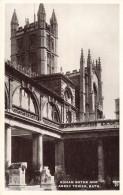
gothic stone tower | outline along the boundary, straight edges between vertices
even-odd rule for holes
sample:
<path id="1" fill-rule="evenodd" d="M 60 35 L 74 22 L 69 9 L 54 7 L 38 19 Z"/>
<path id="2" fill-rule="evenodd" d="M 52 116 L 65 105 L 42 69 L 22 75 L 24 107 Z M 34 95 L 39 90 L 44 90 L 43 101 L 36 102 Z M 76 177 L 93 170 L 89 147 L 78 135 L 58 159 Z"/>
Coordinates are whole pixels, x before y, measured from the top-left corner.
<path id="1" fill-rule="evenodd" d="M 15 10 L 14 11 L 11 22 L 11 63 L 16 66 L 19 65 L 23 66 L 27 68 L 31 68 L 32 71 L 41 74 L 49 74 L 56 73 L 57 71 L 57 56 L 58 58 L 57 51 L 58 30 L 58 25 L 54 9 L 50 20 L 50 24 L 49 26 L 46 22 L 46 16 L 45 9 L 43 4 L 40 4 L 39 7 L 37 15 L 37 22 L 34 14 L 34 22 L 30 24 L 28 19 L 26 19 L 26 23 L 24 27 L 25 28 L 19 27 L 17 16 Z"/>
<path id="2" fill-rule="evenodd" d="M 96 63 L 92 62 L 90 50 L 88 50 L 87 63 L 86 68 L 85 65 L 85 61 L 83 52 L 83 48 L 81 51 L 80 64 L 80 70 L 78 73 L 75 69 L 72 73 L 68 72 L 67 72 L 66 76 L 70 78 L 73 82 L 74 81 L 77 86 L 76 93 L 76 106 L 78 109 L 77 116 L 77 120 L 83 122 L 81 121 L 86 121 L 100 119 L 103 117 L 103 104 L 102 87 L 101 74 L 102 70 L 101 65 L 101 61 L 99 57 L 97 61 L 96 59 Z"/>

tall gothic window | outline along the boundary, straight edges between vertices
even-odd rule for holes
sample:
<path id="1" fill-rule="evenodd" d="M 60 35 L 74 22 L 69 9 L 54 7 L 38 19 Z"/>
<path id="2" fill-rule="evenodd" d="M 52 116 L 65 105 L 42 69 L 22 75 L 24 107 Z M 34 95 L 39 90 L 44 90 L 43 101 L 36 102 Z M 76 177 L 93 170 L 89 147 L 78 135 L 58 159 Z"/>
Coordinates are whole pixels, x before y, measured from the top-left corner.
<path id="1" fill-rule="evenodd" d="M 31 112 L 36 113 L 34 98 L 32 97 L 31 93 L 29 93 L 25 90 L 21 88 L 17 88 L 15 92 L 14 91 L 13 100 L 13 105 L 15 105 Z"/>
<path id="2" fill-rule="evenodd" d="M 95 83 L 94 83 L 93 87 L 94 95 L 94 108 L 96 116 L 97 118 L 97 91 Z"/>
<path id="3" fill-rule="evenodd" d="M 68 89 L 66 89 L 64 93 L 64 99 L 70 104 L 72 104 L 72 95 L 70 90 Z"/>
<path id="4" fill-rule="evenodd" d="M 19 53 L 23 48 L 23 43 L 22 38 L 18 39 L 17 40 L 17 46 Z"/>
<path id="5" fill-rule="evenodd" d="M 7 96 L 5 92 L 5 108 L 6 110 L 8 106 L 7 105 Z"/>
<path id="6" fill-rule="evenodd" d="M 71 113 L 68 109 L 67 116 L 66 115 L 67 119 L 67 123 L 71 123 L 72 119 Z"/>
<path id="7" fill-rule="evenodd" d="M 51 39 L 51 51 L 54 52 L 54 39 Z"/>
<path id="8" fill-rule="evenodd" d="M 18 56 L 17 59 L 19 65 L 24 66 L 24 56 L 20 55 L 22 56 Z"/>
<path id="9" fill-rule="evenodd" d="M 52 68 L 52 73 L 54 73 L 54 56 L 52 56 L 51 64 Z"/>
<path id="10" fill-rule="evenodd" d="M 47 49 L 50 50 L 50 38 L 48 34 L 47 36 L 47 40 L 46 38 L 47 45 Z"/>
<path id="11" fill-rule="evenodd" d="M 59 122 L 59 116 L 58 111 L 56 107 L 53 103 L 51 103 L 47 102 L 49 103 L 45 104 L 43 111 L 43 117 L 44 117 L 56 122 Z"/>
<path id="12" fill-rule="evenodd" d="M 36 72 L 36 52 L 33 52 L 29 53 L 29 57 L 28 55 L 29 59 L 29 65 L 30 65 L 33 72 Z"/>
<path id="13" fill-rule="evenodd" d="M 47 53 L 47 74 L 51 74 L 51 69 L 50 58 L 51 58 L 49 53 Z"/>
<path id="14" fill-rule="evenodd" d="M 33 35 L 29 35 L 28 41 L 28 45 L 29 49 L 31 49 L 35 46 L 35 42 L 36 38 L 35 40 L 36 34 L 31 34 Z"/>

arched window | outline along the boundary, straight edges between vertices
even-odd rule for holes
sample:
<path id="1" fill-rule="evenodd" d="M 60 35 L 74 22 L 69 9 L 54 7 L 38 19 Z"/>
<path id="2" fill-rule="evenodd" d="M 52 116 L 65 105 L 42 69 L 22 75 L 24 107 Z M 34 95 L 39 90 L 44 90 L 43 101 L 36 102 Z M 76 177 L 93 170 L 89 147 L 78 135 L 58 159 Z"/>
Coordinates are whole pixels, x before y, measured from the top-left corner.
<path id="1" fill-rule="evenodd" d="M 59 116 L 58 111 L 56 107 L 52 102 L 49 102 L 45 104 L 43 111 L 43 117 L 45 117 L 53 121 L 57 122 L 61 121 L 59 119 Z"/>
<path id="2" fill-rule="evenodd" d="M 7 96 L 5 92 L 5 108 L 6 110 L 8 106 L 7 105 Z"/>
<path id="3" fill-rule="evenodd" d="M 71 123 L 72 119 L 71 113 L 68 109 L 67 116 L 67 123 Z"/>
<path id="4" fill-rule="evenodd" d="M 54 41 L 55 40 L 51 39 L 51 45 L 52 53 L 54 50 Z"/>
<path id="5" fill-rule="evenodd" d="M 35 104 L 34 98 L 33 97 L 31 93 L 32 92 L 30 92 L 26 90 L 21 88 L 17 88 L 15 92 L 14 91 L 13 99 L 13 103 L 14 105 L 22 108 L 31 112 L 36 113 Z"/>
<path id="6" fill-rule="evenodd" d="M 97 90 L 95 82 L 93 85 L 94 97 L 94 108 L 96 116 L 97 118 Z"/>
<path id="7" fill-rule="evenodd" d="M 64 93 L 64 99 L 70 104 L 72 104 L 72 94 L 70 90 L 71 89 L 66 89 Z"/>

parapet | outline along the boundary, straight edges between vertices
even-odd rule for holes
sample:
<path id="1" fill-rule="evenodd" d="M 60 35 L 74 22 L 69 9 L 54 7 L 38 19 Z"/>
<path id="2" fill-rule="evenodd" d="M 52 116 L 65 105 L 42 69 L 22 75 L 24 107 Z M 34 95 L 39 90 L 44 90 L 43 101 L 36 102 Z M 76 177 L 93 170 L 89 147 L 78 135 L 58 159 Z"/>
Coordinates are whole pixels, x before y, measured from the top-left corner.
<path id="1" fill-rule="evenodd" d="M 73 72 L 67 71 L 65 75 L 65 76 L 69 77 L 72 76 L 76 76 L 80 74 L 80 69 L 79 71 L 75 70 L 71 71 Z"/>
<path id="2" fill-rule="evenodd" d="M 11 61 L 7 60 L 6 62 L 5 60 L 5 65 L 8 65 L 12 67 L 22 73 L 29 77 L 32 77 L 41 76 L 35 72 L 32 71 L 30 67 L 25 67 L 15 63 L 12 64 Z"/>

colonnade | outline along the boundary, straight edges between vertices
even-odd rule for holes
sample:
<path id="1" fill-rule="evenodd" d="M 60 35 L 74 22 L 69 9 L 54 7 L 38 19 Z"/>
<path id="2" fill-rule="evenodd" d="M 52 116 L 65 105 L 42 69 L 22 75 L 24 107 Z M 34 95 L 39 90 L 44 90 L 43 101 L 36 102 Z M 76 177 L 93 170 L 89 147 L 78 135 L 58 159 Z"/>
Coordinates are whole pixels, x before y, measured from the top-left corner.
<path id="1" fill-rule="evenodd" d="M 41 171 L 43 168 L 43 135 L 38 133 L 33 135 L 32 152 L 32 165 L 34 170 Z M 64 149 L 64 140 L 60 139 L 57 139 L 55 142 L 55 174 L 57 174 L 59 172 L 65 173 L 65 163 L 64 158 L 65 160 Z M 12 149 L 12 145 L 11 141 L 12 137 L 12 127 L 8 125 L 7 125 L 5 129 L 5 160 L 6 170 L 11 163 Z M 103 182 L 104 180 L 104 157 L 103 146 L 103 142 L 102 138 L 99 138 L 98 141 L 98 145 L 97 149 L 98 153 L 98 181 Z"/>

